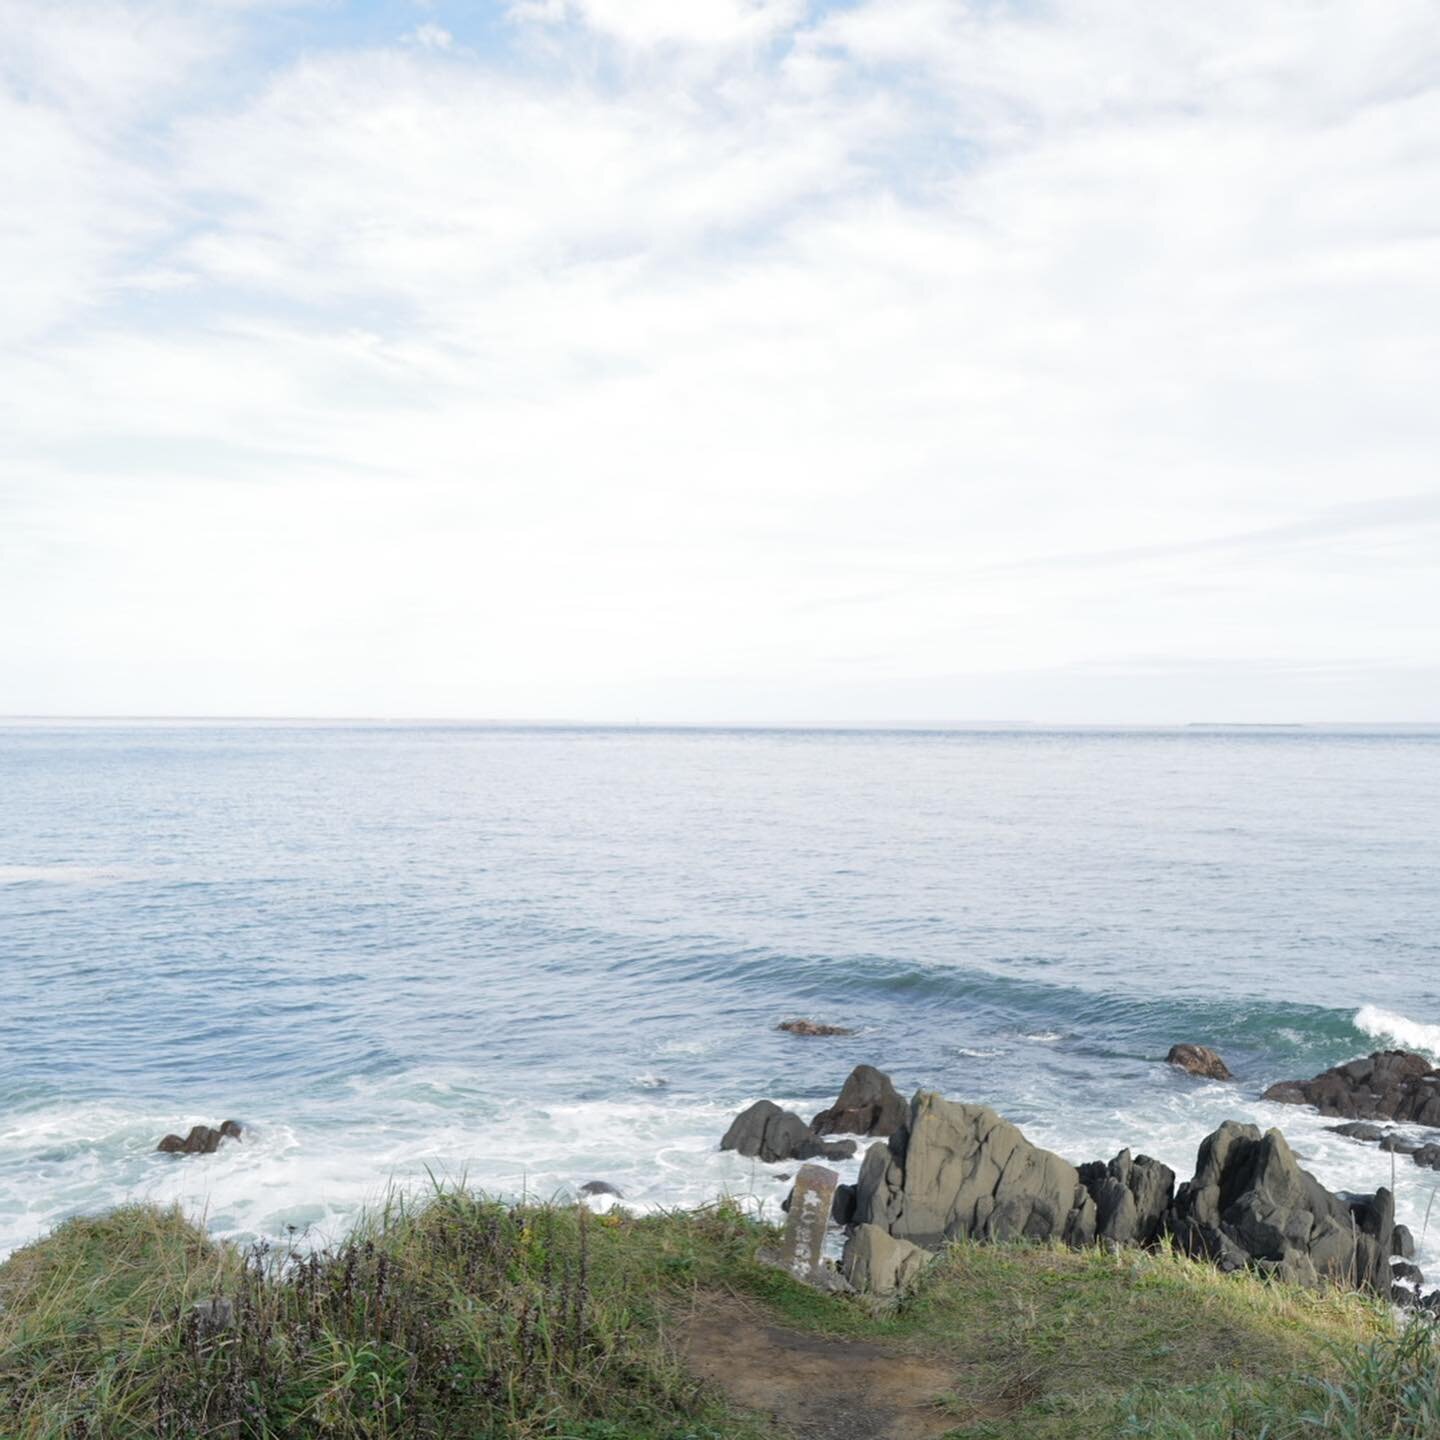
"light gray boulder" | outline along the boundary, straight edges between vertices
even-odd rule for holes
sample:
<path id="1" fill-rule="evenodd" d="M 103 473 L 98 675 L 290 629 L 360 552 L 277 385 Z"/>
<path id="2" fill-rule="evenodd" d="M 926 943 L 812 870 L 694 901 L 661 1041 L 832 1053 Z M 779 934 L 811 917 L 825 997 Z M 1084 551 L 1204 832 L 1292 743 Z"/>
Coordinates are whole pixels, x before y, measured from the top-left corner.
<path id="1" fill-rule="evenodd" d="M 877 1224 L 889 1234 L 933 1249 L 954 1238 L 1058 1240 L 1077 1247 L 1094 1241 L 1097 1209 L 1076 1168 L 1055 1154 L 1032 1145 L 1016 1127 L 985 1106 L 946 1101 L 936 1093 L 920 1091 L 912 1098 L 907 1128 L 867 1151 L 858 1180 L 854 1218 L 857 1224 Z"/>
<path id="2" fill-rule="evenodd" d="M 934 1256 L 928 1251 L 906 1240 L 894 1238 L 876 1224 L 865 1224 L 855 1228 L 847 1239 L 840 1266 L 845 1277 L 857 1291 L 883 1297 L 901 1294 L 910 1289 Z"/>

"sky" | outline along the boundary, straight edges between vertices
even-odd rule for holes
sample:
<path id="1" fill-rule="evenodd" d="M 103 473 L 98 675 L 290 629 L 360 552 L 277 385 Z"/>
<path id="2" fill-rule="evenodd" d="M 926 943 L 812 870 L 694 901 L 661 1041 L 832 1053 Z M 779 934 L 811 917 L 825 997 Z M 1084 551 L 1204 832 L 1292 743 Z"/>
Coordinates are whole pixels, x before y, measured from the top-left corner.
<path id="1" fill-rule="evenodd" d="M 0 714 L 420 716 L 686 722 L 1440 721 L 1440 36 L 1432 0 L 1010 0 L 355 0 L 0 0 Z"/>

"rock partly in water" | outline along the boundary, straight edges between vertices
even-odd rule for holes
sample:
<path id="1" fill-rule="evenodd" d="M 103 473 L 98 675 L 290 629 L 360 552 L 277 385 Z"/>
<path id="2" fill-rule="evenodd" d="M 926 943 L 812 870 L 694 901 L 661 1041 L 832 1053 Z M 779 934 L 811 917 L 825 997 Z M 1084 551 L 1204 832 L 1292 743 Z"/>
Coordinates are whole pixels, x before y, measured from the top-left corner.
<path id="1" fill-rule="evenodd" d="M 841 1263 L 842 1274 L 857 1291 L 884 1297 L 902 1294 L 911 1287 L 934 1257 L 932 1253 L 909 1241 L 893 1237 L 876 1224 L 863 1224 L 854 1229 L 847 1240 Z"/>
<path id="2" fill-rule="evenodd" d="M 1227 1270 L 1253 1264 L 1291 1282 L 1313 1286 L 1322 1279 L 1388 1296 L 1394 1218 L 1393 1197 L 1383 1188 L 1373 1197 L 1348 1198 L 1332 1194 L 1300 1167 L 1278 1129 L 1262 1135 L 1257 1127 L 1228 1121 L 1200 1144 L 1195 1177 L 1181 1186 L 1170 1212 L 1170 1228 L 1181 1248 L 1194 1257 L 1208 1259 Z"/>
<path id="3" fill-rule="evenodd" d="M 1391 1254 L 1407 1260 L 1414 1260 L 1416 1252 L 1416 1248 L 1413 1235 L 1407 1226 L 1402 1223 L 1397 1223 L 1393 1228 Z"/>
<path id="4" fill-rule="evenodd" d="M 844 1027 L 814 1022 L 807 1019 L 792 1019 L 780 1023 L 776 1028 L 780 1031 L 803 1037 L 829 1037 L 854 1035 L 854 1031 Z"/>
<path id="5" fill-rule="evenodd" d="M 623 1200 L 623 1194 L 618 1188 L 607 1182 L 594 1180 L 583 1183 L 579 1188 L 580 1196 L 593 1197 L 608 1196 Z"/>
<path id="6" fill-rule="evenodd" d="M 1130 1150 L 1125 1149 L 1109 1162 L 1093 1162 L 1077 1167 L 1080 1179 L 1095 1202 L 1097 1238 L 1119 1245 L 1152 1246 L 1162 1237 L 1167 1213 L 1175 1194 L 1175 1173 L 1160 1162 L 1144 1155 L 1132 1158 Z"/>
<path id="7" fill-rule="evenodd" d="M 1226 1080 L 1233 1079 L 1232 1073 L 1221 1056 L 1209 1047 L 1187 1043 L 1173 1045 L 1167 1056 L 1167 1063 L 1199 1077 Z"/>
<path id="8" fill-rule="evenodd" d="M 1378 1143 L 1389 1133 L 1381 1126 L 1369 1122 L 1351 1121 L 1340 1125 L 1325 1127 L 1330 1132 L 1368 1143 Z"/>
<path id="9" fill-rule="evenodd" d="M 933 1249 L 953 1238 L 1054 1240 L 1078 1246 L 1095 1240 L 1096 1206 L 1074 1167 L 1057 1155 L 1032 1145 L 1021 1132 L 986 1106 L 946 1101 L 936 1093 L 921 1091 L 913 1098 L 906 1128 L 867 1151 L 857 1185 L 855 1222 L 879 1224 L 889 1234 Z"/>
<path id="10" fill-rule="evenodd" d="M 1411 1261 L 1401 1260 L 1396 1260 L 1391 1262 L 1391 1273 L 1393 1281 L 1413 1287 L 1418 1287 L 1424 1284 L 1424 1275 L 1420 1268 Z"/>
<path id="11" fill-rule="evenodd" d="M 1440 1127 L 1440 1072 L 1422 1055 L 1398 1050 L 1380 1052 L 1327 1070 L 1309 1080 L 1285 1081 L 1269 1087 L 1262 1098 L 1276 1103 L 1311 1104 L 1323 1115 L 1362 1120 L 1391 1120 Z"/>
<path id="12" fill-rule="evenodd" d="M 853 1141 L 825 1142 L 800 1117 L 764 1099 L 750 1106 L 734 1120 L 719 1144 L 722 1150 L 734 1150 L 743 1156 L 757 1158 L 766 1163 L 817 1158 L 842 1159 L 853 1157 L 857 1149 Z"/>
<path id="13" fill-rule="evenodd" d="M 198 1124 L 192 1127 L 184 1138 L 174 1134 L 166 1134 L 156 1147 L 157 1153 L 184 1154 L 213 1154 L 219 1147 L 223 1139 L 232 1138 L 237 1140 L 241 1138 L 242 1126 L 235 1120 L 224 1120 L 218 1128 Z"/>
<path id="14" fill-rule="evenodd" d="M 886 1137 L 906 1126 L 910 1107 L 897 1091 L 888 1076 L 871 1065 L 857 1065 L 846 1080 L 834 1105 L 816 1115 L 810 1125 L 819 1134 L 839 1133 Z"/>

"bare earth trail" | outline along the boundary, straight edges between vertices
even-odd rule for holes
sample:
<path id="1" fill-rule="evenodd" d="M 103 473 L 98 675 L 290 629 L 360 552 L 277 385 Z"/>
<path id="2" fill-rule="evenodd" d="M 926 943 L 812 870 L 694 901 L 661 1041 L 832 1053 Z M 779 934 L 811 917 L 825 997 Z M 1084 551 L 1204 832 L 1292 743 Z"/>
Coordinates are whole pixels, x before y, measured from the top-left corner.
<path id="1" fill-rule="evenodd" d="M 683 1323 L 683 1354 L 693 1375 L 719 1389 L 733 1405 L 771 1418 L 798 1440 L 933 1440 L 985 1415 L 960 1413 L 939 1403 L 954 1395 L 956 1364 L 896 1346 L 820 1335 L 776 1325 L 762 1307 L 731 1295 L 706 1295 Z"/>

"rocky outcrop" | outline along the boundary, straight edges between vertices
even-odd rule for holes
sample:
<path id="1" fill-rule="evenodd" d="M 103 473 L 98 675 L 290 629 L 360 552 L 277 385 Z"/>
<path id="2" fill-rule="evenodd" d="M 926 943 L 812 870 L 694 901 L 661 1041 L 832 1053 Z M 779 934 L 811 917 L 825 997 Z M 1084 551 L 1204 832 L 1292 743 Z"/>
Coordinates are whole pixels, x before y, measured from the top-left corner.
<path id="1" fill-rule="evenodd" d="M 618 1199 L 623 1199 L 623 1193 L 616 1187 L 608 1182 L 593 1180 L 584 1183 L 579 1188 L 579 1195 L 587 1197 L 597 1197 L 608 1196 Z"/>
<path id="2" fill-rule="evenodd" d="M 1315 1286 L 1321 1279 L 1387 1295 L 1394 1220 L 1393 1198 L 1384 1188 L 1373 1197 L 1343 1197 L 1329 1192 L 1300 1167 L 1278 1129 L 1262 1135 L 1257 1127 L 1227 1121 L 1200 1144 L 1195 1177 L 1181 1186 L 1170 1212 L 1169 1227 L 1179 1245 L 1190 1255 L 1210 1260 L 1227 1270 L 1253 1264 L 1291 1282 Z"/>
<path id="3" fill-rule="evenodd" d="M 810 1125 L 819 1134 L 839 1133 L 886 1137 L 905 1127 L 910 1108 L 894 1087 L 889 1077 L 874 1067 L 863 1064 L 855 1067 L 845 1082 L 834 1105 L 816 1115 Z"/>
<path id="4" fill-rule="evenodd" d="M 1209 1047 L 1188 1043 L 1173 1045 L 1167 1056 L 1167 1063 L 1199 1077 L 1221 1080 L 1233 1079 L 1232 1073 L 1221 1056 Z"/>
<path id="5" fill-rule="evenodd" d="M 1281 1082 L 1268 1088 L 1262 1097 L 1273 1102 L 1312 1105 L 1323 1115 L 1366 1121 L 1389 1120 L 1440 1127 L 1440 1072 L 1422 1055 L 1398 1050 L 1379 1052 L 1328 1070 L 1310 1079 Z"/>
<path id="6" fill-rule="evenodd" d="M 826 1142 L 800 1116 L 782 1109 L 771 1101 L 761 1100 L 750 1106 L 735 1119 L 720 1142 L 721 1150 L 734 1150 L 743 1156 L 757 1158 L 766 1163 L 817 1158 L 842 1159 L 853 1157 L 857 1149 L 853 1141 Z"/>
<path id="7" fill-rule="evenodd" d="M 238 1121 L 226 1120 L 217 1128 L 200 1124 L 194 1125 L 184 1138 L 174 1134 L 166 1134 L 156 1147 L 157 1153 L 184 1154 L 213 1154 L 219 1147 L 223 1139 L 232 1138 L 239 1141 L 243 1129 Z"/>
<path id="8" fill-rule="evenodd" d="M 846 1242 L 841 1263 L 842 1273 L 856 1291 L 883 1297 L 901 1294 L 910 1289 L 934 1256 L 928 1251 L 906 1240 L 894 1238 L 878 1225 L 867 1223 L 854 1228 Z"/>
<path id="9" fill-rule="evenodd" d="M 906 1128 L 867 1151 L 857 1185 L 855 1219 L 858 1224 L 875 1223 L 891 1235 L 931 1248 L 956 1238 L 1057 1240 L 1077 1246 L 1095 1238 L 1096 1208 L 1076 1169 L 1057 1155 L 1030 1144 L 1020 1131 L 986 1106 L 948 1102 L 935 1093 L 921 1091 L 912 1100 Z"/>
<path id="10" fill-rule="evenodd" d="M 1416 1249 L 1413 1234 L 1406 1225 L 1398 1223 L 1393 1227 L 1391 1254 L 1406 1260 L 1411 1260 L 1415 1258 Z"/>
<path id="11" fill-rule="evenodd" d="M 1161 1238 L 1175 1189 L 1175 1173 L 1168 1167 L 1146 1155 L 1133 1158 L 1126 1148 L 1109 1162 L 1092 1162 L 1078 1167 L 1080 1179 L 1096 1204 L 1096 1238 L 1118 1245 L 1152 1246 Z"/>
<path id="12" fill-rule="evenodd" d="M 854 1031 L 848 1028 L 814 1022 L 807 1019 L 792 1019 L 780 1023 L 776 1028 L 780 1031 L 803 1037 L 832 1037 L 853 1035 Z"/>

